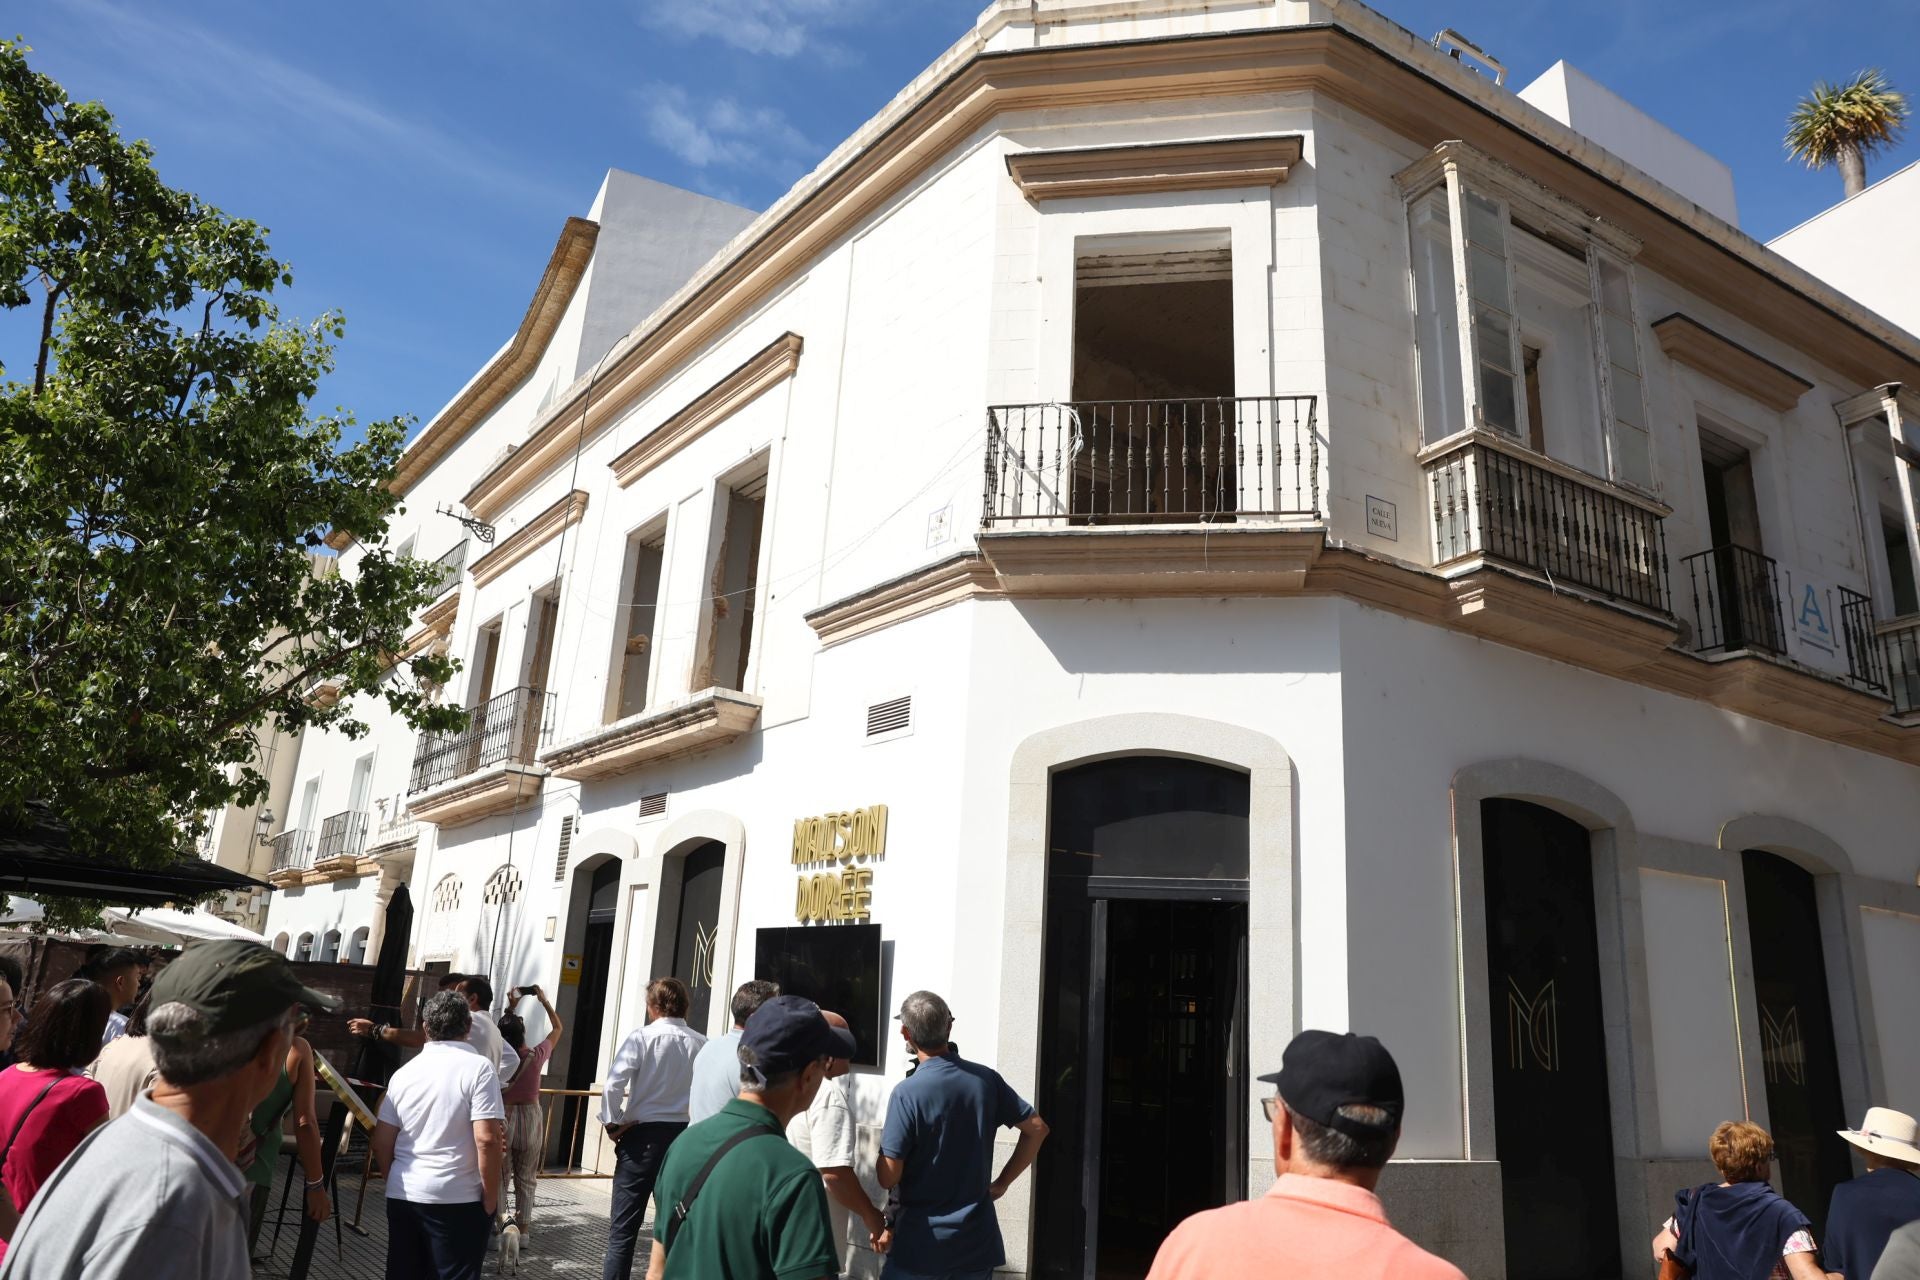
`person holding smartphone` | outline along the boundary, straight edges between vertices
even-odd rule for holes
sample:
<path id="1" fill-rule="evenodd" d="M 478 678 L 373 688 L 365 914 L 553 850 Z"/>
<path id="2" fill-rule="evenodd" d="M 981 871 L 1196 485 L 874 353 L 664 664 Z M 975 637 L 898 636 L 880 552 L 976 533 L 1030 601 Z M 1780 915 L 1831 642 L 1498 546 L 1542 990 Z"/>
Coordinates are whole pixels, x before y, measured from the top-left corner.
<path id="1" fill-rule="evenodd" d="M 523 1248 L 529 1239 L 536 1189 L 544 1152 L 544 1120 L 539 1103 L 540 1078 L 545 1066 L 561 1037 L 563 1022 L 541 987 L 535 985 L 508 991 L 508 1010 L 497 1024 L 505 1042 L 518 1056 L 518 1062 L 502 1091 L 507 1111 L 508 1175 L 514 1193 L 511 1219 L 521 1232 Z M 527 998 L 537 1000 L 549 1027 L 544 1039 L 530 1047 L 526 1042 L 526 1024 L 516 1011 L 520 1001 Z M 504 1194 L 499 1201 L 503 1214 L 507 1208 Z"/>

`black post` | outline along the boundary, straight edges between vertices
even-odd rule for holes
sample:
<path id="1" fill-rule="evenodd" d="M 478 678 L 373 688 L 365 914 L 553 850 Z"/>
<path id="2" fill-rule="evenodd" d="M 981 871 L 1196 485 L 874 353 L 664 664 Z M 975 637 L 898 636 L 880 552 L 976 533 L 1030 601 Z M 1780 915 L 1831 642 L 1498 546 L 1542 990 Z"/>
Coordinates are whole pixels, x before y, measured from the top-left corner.
<path id="1" fill-rule="evenodd" d="M 337 1153 L 348 1117 L 347 1106 L 336 1098 L 322 1127 L 322 1181 L 331 1189 L 335 1186 L 333 1174 Z M 316 1222 L 306 1213 L 304 1194 L 300 1212 L 300 1230 L 288 1280 L 305 1280 L 310 1266 L 320 1224 Z M 335 1216 L 340 1212 L 339 1205 L 334 1205 Z"/>

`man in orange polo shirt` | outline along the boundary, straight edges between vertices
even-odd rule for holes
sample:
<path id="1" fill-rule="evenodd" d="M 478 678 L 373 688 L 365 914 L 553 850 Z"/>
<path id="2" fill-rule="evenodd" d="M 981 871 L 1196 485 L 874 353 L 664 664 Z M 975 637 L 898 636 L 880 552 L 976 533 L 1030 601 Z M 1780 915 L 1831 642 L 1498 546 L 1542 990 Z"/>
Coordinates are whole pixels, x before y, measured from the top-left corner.
<path id="1" fill-rule="evenodd" d="M 1404 1105 L 1402 1083 L 1394 1060 L 1377 1039 L 1310 1029 L 1297 1036 L 1284 1052 L 1281 1072 L 1258 1078 L 1277 1084 L 1278 1096 L 1262 1100 L 1272 1126 L 1277 1181 L 1262 1198 L 1199 1213 L 1183 1221 L 1159 1248 L 1148 1280 L 1224 1280 L 1228 1278 L 1285 1277 L 1289 1280 L 1466 1280 L 1459 1269 L 1414 1245 L 1391 1226 L 1373 1189 L 1397 1142 Z"/>

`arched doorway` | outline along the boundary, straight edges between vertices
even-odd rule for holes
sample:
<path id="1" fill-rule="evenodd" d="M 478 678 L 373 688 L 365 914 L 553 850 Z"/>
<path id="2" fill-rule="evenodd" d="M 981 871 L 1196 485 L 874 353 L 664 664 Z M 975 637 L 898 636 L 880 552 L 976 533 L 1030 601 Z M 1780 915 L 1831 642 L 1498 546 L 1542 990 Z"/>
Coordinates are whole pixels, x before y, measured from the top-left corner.
<path id="1" fill-rule="evenodd" d="M 1622 1275 L 1606 1045 L 1590 834 L 1585 826 L 1543 806 L 1511 799 L 1487 799 L 1481 805 L 1488 992 L 1496 1150 L 1501 1168 L 1507 1273 L 1510 1280 L 1596 1280 Z"/>
<path id="2" fill-rule="evenodd" d="M 1846 1127 L 1814 876 L 1784 856 L 1749 848 L 1741 856 L 1769 1123 L 1783 1194 L 1813 1220 L 1816 1240 L 1824 1238 L 1825 1215 L 1834 1186 L 1852 1177 L 1849 1148 L 1836 1131 Z"/>
<path id="3" fill-rule="evenodd" d="M 575 869 L 576 903 L 582 890 L 585 896 L 584 928 L 579 941 L 577 974 L 563 974 L 561 981 L 574 989 L 574 1005 L 566 1013 L 567 1057 L 564 1087 L 569 1090 L 591 1090 L 599 1072 L 602 1046 L 602 1030 L 608 992 L 618 977 L 613 971 L 612 956 L 622 862 L 611 855 Z M 568 1169 L 580 1167 L 586 1131 L 590 1127 L 592 1099 L 568 1096 L 563 1105 L 559 1128 L 563 1163 Z"/>
<path id="4" fill-rule="evenodd" d="M 1055 773 L 1050 784 L 1041 1050 L 1037 1104 L 1054 1130 L 1037 1166 L 1034 1275 L 1067 1278 L 1144 1276 L 1158 1244 L 1178 1221 L 1195 1211 L 1246 1195 L 1246 1054 L 1249 777 L 1246 773 L 1189 759 L 1135 756 L 1100 761 Z"/>

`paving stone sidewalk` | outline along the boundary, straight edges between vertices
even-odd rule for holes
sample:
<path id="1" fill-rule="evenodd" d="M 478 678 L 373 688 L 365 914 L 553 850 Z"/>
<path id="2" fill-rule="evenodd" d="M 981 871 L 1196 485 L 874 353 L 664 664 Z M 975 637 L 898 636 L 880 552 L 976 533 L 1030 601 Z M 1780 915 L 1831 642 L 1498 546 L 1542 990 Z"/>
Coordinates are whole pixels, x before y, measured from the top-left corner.
<path id="1" fill-rule="evenodd" d="M 550 1277 L 598 1277 L 601 1272 L 608 1227 L 611 1179 L 542 1179 L 537 1190 L 534 1226 L 518 1274 L 524 1280 L 546 1280 Z M 386 1247 L 384 1184 L 377 1178 L 368 1184 L 361 1225 L 367 1234 L 363 1236 L 348 1228 L 342 1231 L 342 1252 L 336 1253 L 334 1225 L 330 1222 L 321 1228 L 308 1275 L 311 1280 L 373 1280 L 384 1275 Z M 283 1280 L 288 1276 L 298 1235 L 293 1205 L 289 1205 L 277 1249 L 268 1256 L 275 1228 L 271 1209 L 261 1235 L 254 1275 L 260 1280 Z M 340 1173 L 340 1204 L 335 1207 L 351 1222 L 360 1187 L 358 1168 Z M 498 1251 L 488 1254 L 485 1276 L 503 1275 Z M 636 1276 L 644 1267 L 644 1254 L 636 1266 Z"/>

